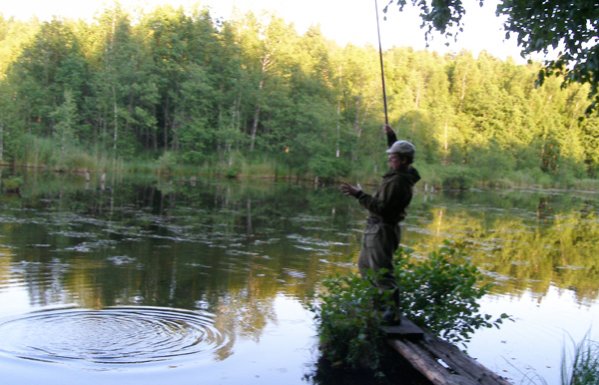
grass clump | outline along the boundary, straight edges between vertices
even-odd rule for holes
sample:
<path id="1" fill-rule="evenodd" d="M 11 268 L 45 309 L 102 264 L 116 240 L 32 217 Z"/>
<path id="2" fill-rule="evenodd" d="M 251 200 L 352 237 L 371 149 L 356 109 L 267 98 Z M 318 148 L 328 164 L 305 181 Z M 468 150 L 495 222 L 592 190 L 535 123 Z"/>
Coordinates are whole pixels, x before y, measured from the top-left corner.
<path id="1" fill-rule="evenodd" d="M 565 348 L 562 355 L 561 380 L 562 385 L 595 385 L 599 384 L 599 342 L 590 340 L 588 332 L 578 344 L 574 344 L 574 352 L 570 360 Z"/>

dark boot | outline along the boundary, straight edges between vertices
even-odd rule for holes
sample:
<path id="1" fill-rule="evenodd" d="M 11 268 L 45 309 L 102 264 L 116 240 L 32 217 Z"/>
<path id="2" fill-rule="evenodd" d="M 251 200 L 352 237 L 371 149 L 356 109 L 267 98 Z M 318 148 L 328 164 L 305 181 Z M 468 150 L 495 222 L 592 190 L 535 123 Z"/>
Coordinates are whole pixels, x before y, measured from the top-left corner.
<path id="1" fill-rule="evenodd" d="M 398 308 L 394 306 L 389 306 L 387 307 L 386 307 L 382 314 L 382 321 L 384 325 L 397 325 L 401 324 L 401 322 L 400 313 Z"/>

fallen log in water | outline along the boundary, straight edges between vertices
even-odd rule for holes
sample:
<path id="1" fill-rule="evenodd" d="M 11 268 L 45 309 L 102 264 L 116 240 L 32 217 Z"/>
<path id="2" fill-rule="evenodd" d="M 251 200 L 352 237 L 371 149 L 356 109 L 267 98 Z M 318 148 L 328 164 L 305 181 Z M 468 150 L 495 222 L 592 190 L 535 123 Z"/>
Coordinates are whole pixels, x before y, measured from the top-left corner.
<path id="1" fill-rule="evenodd" d="M 402 318 L 402 324 L 398 326 L 383 327 L 389 338 L 388 342 L 410 365 L 434 385 L 511 385 L 508 381 L 485 367 L 453 345 L 419 328 L 406 318 Z"/>

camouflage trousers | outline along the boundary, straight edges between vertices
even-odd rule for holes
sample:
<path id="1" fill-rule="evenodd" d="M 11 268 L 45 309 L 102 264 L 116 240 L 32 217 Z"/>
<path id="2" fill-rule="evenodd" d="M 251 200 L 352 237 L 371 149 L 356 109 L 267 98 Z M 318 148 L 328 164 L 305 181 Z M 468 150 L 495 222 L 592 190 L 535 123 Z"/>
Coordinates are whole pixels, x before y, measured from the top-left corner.
<path id="1" fill-rule="evenodd" d="M 361 249 L 358 262 L 358 267 L 363 278 L 368 278 L 368 271 L 378 272 L 381 268 L 387 270 L 382 274 L 377 276 L 372 284 L 383 292 L 390 291 L 393 299 L 397 305 L 399 301 L 399 289 L 393 273 L 393 256 L 399 245 L 401 234 L 399 224 L 394 225 L 388 224 L 370 218 L 364 231 Z"/>

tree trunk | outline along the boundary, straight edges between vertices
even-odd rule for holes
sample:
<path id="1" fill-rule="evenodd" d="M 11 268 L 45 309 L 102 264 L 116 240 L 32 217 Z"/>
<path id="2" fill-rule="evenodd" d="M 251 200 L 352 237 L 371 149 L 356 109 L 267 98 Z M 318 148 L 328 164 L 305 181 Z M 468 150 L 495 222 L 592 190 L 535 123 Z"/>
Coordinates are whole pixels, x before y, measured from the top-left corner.
<path id="1" fill-rule="evenodd" d="M 358 138 L 360 138 L 362 133 L 362 128 L 360 124 L 360 115 L 359 115 L 361 104 L 361 97 L 357 96 L 359 97 L 356 97 L 355 106 L 355 111 L 354 125 L 354 129 Z"/>
<path id="2" fill-rule="evenodd" d="M 172 127 L 172 142 L 171 149 L 174 151 L 178 151 L 179 149 L 178 127 L 178 122 L 174 121 Z"/>
<path id="3" fill-rule="evenodd" d="M 443 149 L 444 151 L 443 162 L 446 166 L 448 162 L 448 124 L 446 120 L 444 125 L 443 142 Z"/>
<path id="4" fill-rule="evenodd" d="M 255 146 L 255 142 L 258 125 L 259 121 L 260 111 L 260 105 L 257 105 L 254 114 L 253 122 L 252 124 L 250 136 L 250 152 L 253 152 Z"/>
<path id="5" fill-rule="evenodd" d="M 113 121 L 114 125 L 113 138 L 113 151 L 115 158 L 116 156 L 117 147 L 118 135 L 118 109 L 116 97 L 116 90 L 114 84 L 112 88 L 113 100 Z"/>
<path id="6" fill-rule="evenodd" d="M 163 106 L 164 115 L 163 130 L 163 147 L 165 151 L 168 150 L 168 135 L 169 115 L 168 109 L 169 105 L 169 99 L 167 98 L 165 102 L 165 106 Z"/>
<path id="7" fill-rule="evenodd" d="M 3 154 L 4 140 L 3 142 L 4 134 L 4 127 L 3 123 L 0 122 L 0 162 L 4 161 L 3 160 Z"/>
<path id="8" fill-rule="evenodd" d="M 113 67 L 111 72 L 112 78 L 112 84 L 113 110 L 113 121 L 114 125 L 113 138 L 113 154 L 116 159 L 117 152 L 118 130 L 118 110 L 116 94 L 116 90 L 114 73 L 114 69 Z M 116 26 L 116 9 L 115 9 L 112 20 L 111 25 L 110 48 L 111 55 L 114 51 L 114 42 Z"/>
<path id="9" fill-rule="evenodd" d="M 341 109 L 341 102 L 342 101 L 338 100 L 337 107 L 337 117 L 336 132 L 337 136 L 336 141 L 336 150 L 335 154 L 336 158 L 340 158 L 340 129 Z"/>
<path id="10" fill-rule="evenodd" d="M 458 112 L 462 112 L 463 104 L 464 98 L 465 100 L 466 88 L 466 74 L 464 73 L 461 80 L 462 86 L 460 92 L 459 104 L 458 108 Z"/>
<path id="11" fill-rule="evenodd" d="M 256 101 L 256 106 L 250 134 L 250 152 L 253 152 L 255 145 L 255 141 L 260 118 L 261 106 L 261 96 L 265 81 L 265 75 L 268 70 L 268 68 L 271 64 L 270 55 L 266 54 L 262 59 L 261 64 L 260 80 L 258 85 L 258 89 Z"/>

